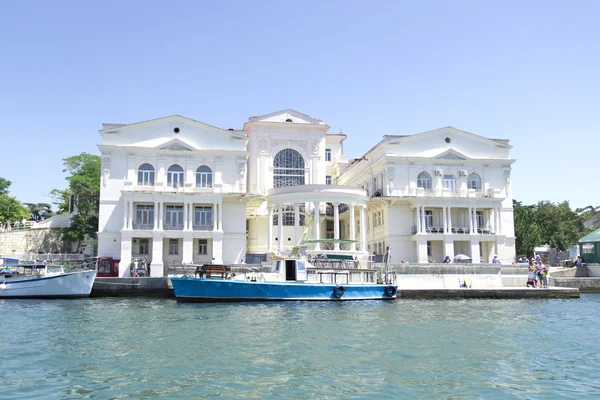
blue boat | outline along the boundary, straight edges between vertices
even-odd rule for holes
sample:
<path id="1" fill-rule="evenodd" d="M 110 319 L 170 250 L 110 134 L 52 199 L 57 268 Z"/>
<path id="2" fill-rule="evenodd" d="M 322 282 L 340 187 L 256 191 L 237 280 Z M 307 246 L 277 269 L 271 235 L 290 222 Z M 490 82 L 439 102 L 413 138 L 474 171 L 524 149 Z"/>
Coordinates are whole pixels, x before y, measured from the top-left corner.
<path id="1" fill-rule="evenodd" d="M 360 300 L 392 300 L 396 298 L 397 288 L 395 277 L 386 266 L 385 276 L 379 277 L 376 269 L 361 268 L 360 264 L 351 255 L 335 254 L 324 254 L 317 256 L 305 256 L 296 247 L 289 257 L 282 257 L 274 259 L 269 273 L 251 269 L 241 272 L 222 265 L 209 265 L 199 266 L 195 276 L 172 277 L 171 280 L 176 300 L 180 302 L 232 302 L 255 301 L 337 301 Z"/>

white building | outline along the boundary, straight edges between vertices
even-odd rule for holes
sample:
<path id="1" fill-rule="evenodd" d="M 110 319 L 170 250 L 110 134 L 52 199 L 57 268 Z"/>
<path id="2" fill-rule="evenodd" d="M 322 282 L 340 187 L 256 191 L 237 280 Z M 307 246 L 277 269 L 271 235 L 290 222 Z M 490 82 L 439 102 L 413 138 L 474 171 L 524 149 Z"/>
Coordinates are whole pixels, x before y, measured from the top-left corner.
<path id="1" fill-rule="evenodd" d="M 120 276 L 130 273 L 126 267 L 134 257 L 151 260 L 151 276 L 164 276 L 177 263 L 239 263 L 242 259 L 259 260 L 272 253 L 286 254 L 306 233 L 310 239 L 349 239 L 315 251 L 326 252 L 342 248 L 362 258 L 369 253 L 381 254 L 391 244 L 395 262 L 401 259 L 411 262 L 443 261 L 444 256 L 462 253 L 473 257 L 473 262 L 490 262 L 494 253 L 507 263 L 515 257 L 511 194 L 509 188 L 511 163 L 508 141 L 489 139 L 449 127 L 411 136 L 387 136 L 363 157 L 350 162 L 343 152 L 344 134 L 329 134 L 329 125 L 291 109 L 257 117 L 251 117 L 241 130 L 224 130 L 177 115 L 128 125 L 105 124 L 101 132 L 102 174 L 98 255 L 121 259 Z"/>

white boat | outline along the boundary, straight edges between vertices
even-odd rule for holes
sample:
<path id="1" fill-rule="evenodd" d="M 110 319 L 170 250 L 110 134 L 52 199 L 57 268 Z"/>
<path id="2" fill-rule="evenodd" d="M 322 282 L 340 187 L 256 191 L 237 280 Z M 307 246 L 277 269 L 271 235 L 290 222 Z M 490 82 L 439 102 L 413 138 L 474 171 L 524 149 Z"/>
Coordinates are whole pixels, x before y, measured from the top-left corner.
<path id="1" fill-rule="evenodd" d="M 3 262 L 0 266 L 0 299 L 13 298 L 72 298 L 89 297 L 97 272 L 93 270 L 86 270 L 71 272 L 65 272 L 63 266 L 50 264 L 17 264 L 10 262 Z"/>

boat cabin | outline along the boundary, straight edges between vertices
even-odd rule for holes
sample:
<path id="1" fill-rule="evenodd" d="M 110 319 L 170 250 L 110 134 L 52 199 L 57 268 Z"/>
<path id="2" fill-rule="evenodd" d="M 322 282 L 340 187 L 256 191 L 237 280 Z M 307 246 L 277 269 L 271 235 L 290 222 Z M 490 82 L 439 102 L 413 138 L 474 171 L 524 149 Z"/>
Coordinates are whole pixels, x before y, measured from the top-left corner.
<path id="1" fill-rule="evenodd" d="M 307 274 L 306 262 L 304 260 L 295 258 L 285 258 L 283 259 L 275 260 L 272 265 L 271 273 L 279 275 L 279 281 L 298 281 L 302 282 L 306 281 L 308 277 Z"/>
<path id="2" fill-rule="evenodd" d="M 10 278 L 25 277 L 51 276 L 64 274 L 65 273 L 63 265 L 43 264 L 33 263 L 35 264 L 20 264 L 5 266 L 0 272 L 0 277 L 6 279 Z"/>

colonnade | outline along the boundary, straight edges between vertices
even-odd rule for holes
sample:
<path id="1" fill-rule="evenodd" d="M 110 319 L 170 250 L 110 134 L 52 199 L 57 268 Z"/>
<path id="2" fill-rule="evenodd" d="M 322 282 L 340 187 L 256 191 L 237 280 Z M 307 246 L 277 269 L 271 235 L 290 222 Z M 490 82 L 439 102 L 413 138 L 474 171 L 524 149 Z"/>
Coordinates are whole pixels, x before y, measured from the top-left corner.
<path id="1" fill-rule="evenodd" d="M 469 232 L 476 235 L 482 227 L 478 226 L 477 213 L 478 208 L 474 206 L 461 207 L 441 206 L 433 206 L 429 208 L 442 208 L 443 232 L 445 234 L 452 233 L 452 229 L 453 229 L 451 212 L 452 208 L 467 208 L 469 217 Z M 491 210 L 492 217 L 490 222 L 492 223 L 491 232 L 497 234 L 501 234 L 502 229 L 501 212 L 501 207 L 482 207 L 478 210 Z M 425 215 L 425 206 L 417 206 L 415 209 L 417 225 L 417 234 L 423 234 L 427 233 L 426 228 Z"/>
<path id="2" fill-rule="evenodd" d="M 166 204 L 181 206 L 181 204 L 163 201 L 154 201 L 153 222 L 152 230 L 164 230 L 164 213 Z M 195 204 L 205 206 L 211 203 L 195 203 L 192 201 L 187 201 L 183 203 L 183 231 L 189 231 L 193 230 L 194 220 L 194 208 Z M 223 211 L 222 213 L 223 205 L 222 201 L 212 201 L 212 225 L 213 231 L 223 231 Z M 134 201 L 124 199 L 124 213 L 123 230 L 132 230 L 135 217 L 135 212 Z M 141 203 L 147 203 L 142 201 Z"/>
<path id="3" fill-rule="evenodd" d="M 356 242 L 355 215 L 356 207 L 359 207 L 359 222 L 360 230 L 359 251 L 366 251 L 367 234 L 366 215 L 366 205 L 348 204 L 350 219 L 349 240 L 352 240 L 350 251 L 356 251 Z M 277 250 L 280 254 L 283 250 L 283 211 L 289 203 L 268 205 L 268 239 L 267 252 L 273 252 L 273 223 L 274 213 L 276 210 L 278 216 L 277 225 L 277 234 L 279 239 L 277 245 Z M 311 204 L 313 211 L 313 232 L 312 239 L 319 240 L 321 228 L 320 223 L 320 210 L 321 202 L 313 202 L 292 203 L 294 208 L 294 234 L 297 241 L 300 237 L 300 204 Z M 340 228 L 339 230 L 340 220 L 339 209 L 340 203 L 332 202 L 334 213 L 334 238 L 336 241 L 334 244 L 334 250 L 339 250 Z M 314 250 L 320 250 L 320 245 L 316 242 Z"/>

